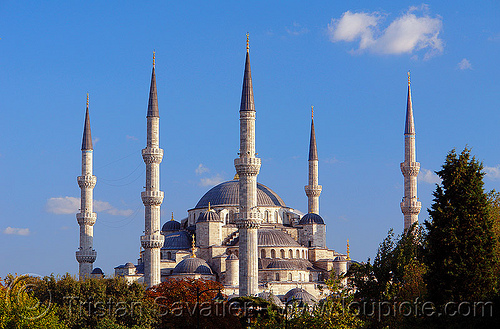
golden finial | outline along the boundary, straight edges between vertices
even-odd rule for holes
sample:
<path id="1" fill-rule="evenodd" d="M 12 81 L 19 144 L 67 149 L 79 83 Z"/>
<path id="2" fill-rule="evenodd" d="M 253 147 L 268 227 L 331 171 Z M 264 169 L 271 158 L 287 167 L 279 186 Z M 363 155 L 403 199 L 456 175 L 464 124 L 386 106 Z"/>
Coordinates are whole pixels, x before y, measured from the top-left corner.
<path id="1" fill-rule="evenodd" d="M 248 31 L 246 35 L 247 39 L 246 44 L 246 49 L 248 53 L 249 50 L 249 35 Z"/>
<path id="2" fill-rule="evenodd" d="M 239 176 L 238 173 L 236 173 L 233 179 L 234 180 L 239 180 Z"/>
<path id="3" fill-rule="evenodd" d="M 349 253 L 350 255 L 350 250 L 349 239 L 347 239 L 347 260 L 350 260 L 350 256 Z"/>
<path id="4" fill-rule="evenodd" d="M 192 253 L 191 258 L 196 258 L 195 249 L 195 236 L 193 233 L 192 238 L 192 247 L 191 249 Z"/>
<path id="5" fill-rule="evenodd" d="M 209 201 L 208 203 L 208 210 L 210 213 L 211 210 L 211 206 Z"/>
<path id="6" fill-rule="evenodd" d="M 314 106 L 311 105 L 311 119 L 313 119 L 314 115 Z"/>
<path id="7" fill-rule="evenodd" d="M 155 66 L 155 49 L 153 52 L 153 69 Z"/>
<path id="8" fill-rule="evenodd" d="M 407 74 L 408 76 L 408 86 L 410 86 L 410 72 L 409 70 Z"/>
<path id="9" fill-rule="evenodd" d="M 87 93 L 87 97 L 86 104 L 87 110 L 89 107 L 89 93 Z"/>
<path id="10" fill-rule="evenodd" d="M 171 219 L 171 221 L 174 221 L 174 212 L 172 212 Z"/>

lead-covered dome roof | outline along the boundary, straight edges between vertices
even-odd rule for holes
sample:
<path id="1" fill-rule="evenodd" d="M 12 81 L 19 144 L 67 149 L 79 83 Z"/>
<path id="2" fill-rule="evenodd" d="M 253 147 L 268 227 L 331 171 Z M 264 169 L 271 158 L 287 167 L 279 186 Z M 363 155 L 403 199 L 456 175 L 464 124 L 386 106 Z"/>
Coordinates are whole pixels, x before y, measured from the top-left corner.
<path id="1" fill-rule="evenodd" d="M 190 249 L 191 247 L 191 237 L 188 232 L 184 231 L 180 231 L 172 233 L 171 233 L 165 236 L 164 243 L 162 249 Z"/>
<path id="2" fill-rule="evenodd" d="M 176 265 L 173 271 L 173 274 L 201 274 L 212 275 L 213 273 L 211 269 L 204 259 L 192 257 L 190 258 L 186 258 Z"/>
<path id="3" fill-rule="evenodd" d="M 215 211 L 211 210 L 203 212 L 198 216 L 197 222 L 222 222 L 219 216 Z"/>
<path id="4" fill-rule="evenodd" d="M 174 231 L 179 231 L 181 227 L 181 224 L 178 222 L 174 220 L 169 220 L 171 221 L 168 221 L 163 225 L 162 230 L 163 232 Z"/>
<path id="5" fill-rule="evenodd" d="M 288 234 L 284 232 L 279 230 L 269 229 L 258 229 L 258 247 L 301 247 L 301 245 L 296 241 Z M 239 245 L 239 236 L 235 242 L 237 242 L 233 245 Z"/>
<path id="6" fill-rule="evenodd" d="M 313 213 L 309 213 L 305 215 L 304 215 L 300 221 L 299 220 L 299 225 L 314 224 L 324 224 L 324 221 L 320 215 Z"/>
<path id="7" fill-rule="evenodd" d="M 209 201 L 212 207 L 219 206 L 239 206 L 239 184 L 238 180 L 230 180 L 222 183 L 214 187 L 207 192 L 203 196 L 196 205 L 194 209 L 207 208 Z M 285 204 L 281 198 L 272 190 L 263 184 L 257 183 L 257 206 L 270 206 L 285 207 Z"/>
<path id="8" fill-rule="evenodd" d="M 302 301 L 307 304 L 311 305 L 317 303 L 317 299 L 315 297 L 305 290 L 301 288 L 294 288 L 287 292 L 284 297 L 285 301 L 288 302 L 292 300 Z"/>

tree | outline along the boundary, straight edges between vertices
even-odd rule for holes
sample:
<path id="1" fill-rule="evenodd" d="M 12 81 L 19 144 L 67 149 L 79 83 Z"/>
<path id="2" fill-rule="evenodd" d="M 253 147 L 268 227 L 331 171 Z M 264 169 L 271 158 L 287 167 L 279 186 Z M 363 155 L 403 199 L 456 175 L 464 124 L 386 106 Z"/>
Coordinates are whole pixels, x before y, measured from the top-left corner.
<path id="1" fill-rule="evenodd" d="M 484 301 L 490 298 L 495 291 L 497 279 L 494 271 L 497 265 L 497 258 L 493 250 L 496 244 L 487 196 L 483 187 L 483 180 L 484 174 L 482 164 L 472 157 L 469 149 L 465 148 L 459 156 L 453 149 L 447 156 L 445 162 L 440 171 L 436 172 L 443 182 L 435 188 L 433 204 L 429 210 L 430 220 L 424 223 L 428 231 L 426 239 L 426 262 L 429 268 L 425 277 L 431 299 L 440 305 L 450 301 Z"/>

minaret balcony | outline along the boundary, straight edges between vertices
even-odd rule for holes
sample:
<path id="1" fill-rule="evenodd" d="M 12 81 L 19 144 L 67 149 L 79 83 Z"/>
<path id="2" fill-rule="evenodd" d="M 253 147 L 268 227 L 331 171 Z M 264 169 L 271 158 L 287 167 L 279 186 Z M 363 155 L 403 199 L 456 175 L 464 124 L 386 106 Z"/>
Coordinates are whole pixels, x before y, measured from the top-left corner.
<path id="1" fill-rule="evenodd" d="M 80 188 L 94 188 L 96 184 L 96 176 L 92 175 L 87 175 L 89 176 L 78 176 L 77 178 L 78 184 Z"/>
<path id="2" fill-rule="evenodd" d="M 420 163 L 418 162 L 404 162 L 400 164 L 400 165 L 403 176 L 417 176 L 419 172 L 420 168 Z"/>
<path id="3" fill-rule="evenodd" d="M 97 256 L 97 252 L 94 250 L 79 250 L 77 251 L 76 252 L 76 258 L 79 263 L 91 263 L 95 262 Z"/>
<path id="4" fill-rule="evenodd" d="M 260 158 L 250 157 L 243 157 L 239 158 L 236 158 L 234 161 L 235 168 L 239 176 L 256 176 L 259 172 L 259 171 L 261 164 L 261 160 Z"/>
<path id="5" fill-rule="evenodd" d="M 421 207 L 421 202 L 417 201 L 402 201 L 400 205 L 402 213 L 405 215 L 409 215 L 414 214 L 412 215 L 417 215 L 420 213 Z"/>
<path id="6" fill-rule="evenodd" d="M 159 248 L 163 247 L 164 240 L 164 236 L 160 234 L 153 234 L 149 235 L 144 235 L 140 237 L 141 245 L 144 249 Z"/>
<path id="7" fill-rule="evenodd" d="M 79 225 L 89 225 L 91 226 L 95 224 L 97 217 L 96 213 L 94 212 L 82 212 L 76 214 L 76 217 Z"/>
<path id="8" fill-rule="evenodd" d="M 148 147 L 142 150 L 142 156 L 145 163 L 148 164 L 157 163 L 157 164 L 161 163 L 163 156 L 163 149 L 160 148 L 156 148 Z"/>
<path id="9" fill-rule="evenodd" d="M 141 196 L 143 203 L 145 206 L 152 205 L 157 206 L 161 205 L 164 197 L 164 192 L 162 191 L 143 191 L 142 193 L 141 191 Z"/>
<path id="10" fill-rule="evenodd" d="M 322 186 L 320 185 L 306 185 L 305 188 L 306 195 L 309 197 L 319 197 L 321 193 L 322 189 Z"/>

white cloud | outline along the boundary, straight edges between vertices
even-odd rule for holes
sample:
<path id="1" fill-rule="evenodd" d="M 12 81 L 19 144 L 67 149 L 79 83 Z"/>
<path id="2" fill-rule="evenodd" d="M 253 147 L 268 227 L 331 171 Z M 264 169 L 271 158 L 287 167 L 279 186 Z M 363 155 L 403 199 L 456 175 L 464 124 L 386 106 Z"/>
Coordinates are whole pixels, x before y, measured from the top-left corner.
<path id="1" fill-rule="evenodd" d="M 98 143 L 100 140 L 100 139 L 101 138 L 97 137 L 93 139 L 92 142 L 94 144 Z"/>
<path id="2" fill-rule="evenodd" d="M 412 7 L 405 13 L 395 19 L 384 29 L 380 30 L 380 22 L 383 21 L 384 16 L 377 12 L 369 13 L 362 12 L 358 13 L 353 13 L 348 11 L 343 14 L 340 19 L 333 19 L 328 26 L 328 31 L 332 42 L 344 41 L 351 42 L 359 40 L 359 47 L 357 53 L 366 50 L 380 54 L 410 54 L 423 49 L 427 49 L 423 59 L 427 59 L 437 54 L 442 53 L 444 47 L 442 39 L 438 38 L 442 28 L 442 18 L 437 15 L 434 19 L 427 14 L 427 6 L 421 6 L 420 8 Z M 417 12 L 420 12 L 417 17 Z"/>
<path id="3" fill-rule="evenodd" d="M 196 169 L 195 168 L 195 173 L 198 175 L 200 175 L 204 173 L 206 173 L 210 171 L 207 167 L 200 163 Z"/>
<path id="4" fill-rule="evenodd" d="M 303 27 L 298 23 L 294 22 L 291 28 L 287 27 L 285 28 L 288 34 L 290 35 L 297 36 L 308 33 L 309 31 L 307 28 Z"/>
<path id="5" fill-rule="evenodd" d="M 465 58 L 458 63 L 458 67 L 461 71 L 462 70 L 472 69 L 472 65 L 471 65 L 470 61 Z"/>
<path id="6" fill-rule="evenodd" d="M 79 198 L 65 196 L 67 197 L 62 197 L 52 198 L 48 199 L 46 205 L 46 211 L 50 213 L 59 214 L 75 214 L 79 212 L 81 202 Z M 97 200 L 94 200 L 94 212 L 104 212 L 114 216 L 130 216 L 133 212 L 133 210 L 129 209 L 122 210 L 112 206 L 109 202 Z"/>
<path id="7" fill-rule="evenodd" d="M 500 178 L 500 165 L 496 165 L 498 166 L 492 167 L 484 166 L 484 170 L 486 173 L 486 177 L 487 177 L 493 180 L 498 179 Z"/>
<path id="8" fill-rule="evenodd" d="M 126 139 L 128 140 L 132 140 L 136 141 L 139 139 L 137 137 L 129 135 L 126 135 Z"/>
<path id="9" fill-rule="evenodd" d="M 219 174 L 215 175 L 215 176 L 207 178 L 201 178 L 200 181 L 200 186 L 213 186 L 218 184 L 224 181 L 221 175 Z"/>
<path id="10" fill-rule="evenodd" d="M 26 236 L 30 234 L 30 232 L 29 228 L 19 228 L 7 227 L 3 232 L 4 234 L 13 235 L 17 235 Z"/>
<path id="11" fill-rule="evenodd" d="M 432 184 L 440 184 L 442 180 L 441 179 L 439 176 L 432 171 L 427 169 L 421 168 L 420 172 L 417 178 L 419 182 L 427 183 Z"/>

